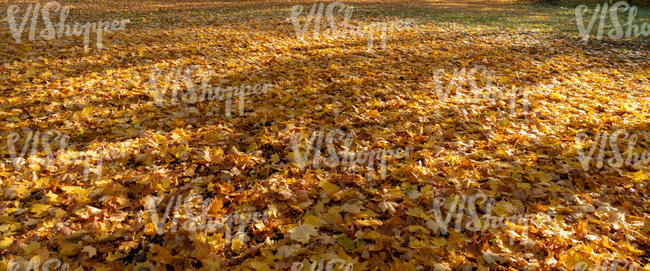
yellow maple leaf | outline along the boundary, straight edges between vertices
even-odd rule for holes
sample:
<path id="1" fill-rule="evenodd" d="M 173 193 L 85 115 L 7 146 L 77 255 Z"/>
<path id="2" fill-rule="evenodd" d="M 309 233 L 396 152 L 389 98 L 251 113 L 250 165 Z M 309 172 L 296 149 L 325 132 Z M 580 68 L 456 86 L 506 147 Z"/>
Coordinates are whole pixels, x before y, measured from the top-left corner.
<path id="1" fill-rule="evenodd" d="M 411 239 L 411 240 L 409 243 L 409 247 L 415 249 L 423 248 L 428 246 L 429 245 L 426 241 L 415 239 Z"/>
<path id="2" fill-rule="evenodd" d="M 633 176 L 633 180 L 636 182 L 641 182 L 647 180 L 648 180 L 648 176 L 641 170 L 638 170 Z"/>
<path id="3" fill-rule="evenodd" d="M 320 219 L 317 217 L 312 215 L 308 215 L 304 217 L 303 218 L 303 223 L 306 224 L 312 225 L 316 227 L 320 226 Z"/>
<path id="4" fill-rule="evenodd" d="M 439 238 L 435 238 L 432 240 L 432 244 L 436 246 L 441 247 L 447 244 L 447 240 L 446 239 L 442 237 L 437 237 Z"/>
<path id="5" fill-rule="evenodd" d="M 13 244 L 13 239 L 10 237 L 6 237 L 1 240 L 0 241 L 0 249 L 5 249 L 9 247 L 9 246 Z"/>
<path id="6" fill-rule="evenodd" d="M 52 76 L 52 73 L 49 71 L 47 71 L 42 73 L 39 75 L 39 79 L 40 78 L 44 80 L 47 79 Z"/>
<path id="7" fill-rule="evenodd" d="M 289 230 L 289 237 L 293 240 L 303 243 L 305 243 L 309 241 L 311 237 L 317 235 L 318 233 L 316 229 L 313 225 L 306 224 L 302 224 L 304 225 L 297 226 Z"/>

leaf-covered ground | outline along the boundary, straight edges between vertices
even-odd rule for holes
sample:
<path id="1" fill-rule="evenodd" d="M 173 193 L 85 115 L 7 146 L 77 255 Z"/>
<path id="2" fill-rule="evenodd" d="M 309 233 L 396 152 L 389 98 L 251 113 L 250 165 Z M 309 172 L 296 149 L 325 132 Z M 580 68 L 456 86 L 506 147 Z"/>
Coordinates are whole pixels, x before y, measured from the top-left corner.
<path id="1" fill-rule="evenodd" d="M 581 41 L 571 7 L 550 7 L 505 3 L 438 1 L 375 1 L 345 2 L 355 7 L 351 23 L 360 26 L 374 21 L 411 20 L 410 26 L 388 33 L 385 49 L 377 38 L 373 52 L 367 52 L 367 39 L 356 37 L 333 39 L 311 37 L 311 30 L 301 42 L 289 18 L 293 4 L 303 4 L 306 11 L 316 2 L 175 0 L 171 1 L 60 1 L 71 8 L 69 22 L 131 19 L 125 30 L 104 34 L 104 49 L 84 52 L 82 38 L 70 37 L 48 41 L 42 40 L 15 42 L 5 20 L 0 25 L 0 155 L 0 254 L 3 270 L 12 262 L 56 258 L 70 265 L 70 270 L 129 270 L 154 266 L 155 270 L 288 270 L 297 261 L 308 271 L 310 263 L 337 258 L 353 264 L 354 270 L 444 270 L 476 267 L 480 270 L 570 270 L 583 261 L 591 266 L 618 258 L 650 271 L 650 199 L 648 167 L 598 165 L 594 160 L 586 171 L 579 161 L 575 137 L 583 131 L 592 139 L 600 133 L 622 130 L 641 135 L 634 144 L 638 153 L 650 152 L 650 67 L 648 39 L 598 40 Z M 365 168 L 327 167 L 300 169 L 292 157 L 291 135 L 300 132 L 307 139 L 311 133 L 335 129 L 356 134 L 349 151 L 413 148 L 408 158 L 387 160 L 386 178 L 368 178 Z M 155 104 L 150 94 L 149 75 L 152 70 L 192 67 L 213 72 L 210 82 L 215 85 L 274 84 L 266 93 L 247 97 L 243 115 L 236 110 L 227 118 L 222 100 L 208 100 L 192 104 Z M 148 198 L 163 198 L 156 211 L 162 216 L 171 197 L 185 197 L 193 193 L 212 200 L 207 216 L 213 218 L 243 213 L 264 213 L 265 219 L 245 226 L 246 239 L 227 240 L 224 231 L 212 232 L 173 230 L 169 219 L 159 235 L 146 205 Z M 10 135 L 54 129 L 70 136 L 66 152 L 82 152 L 97 148 L 117 150 L 118 155 L 103 158 L 101 178 L 91 173 L 84 182 L 82 165 L 74 161 L 64 161 L 48 167 L 29 164 L 14 168 L 8 145 Z M 433 226 L 435 198 L 482 194 L 496 202 L 493 216 L 533 215 L 537 218 L 529 223 L 476 231 L 454 229 L 454 218 L 446 233 Z M 447 86 L 454 71 L 479 65 L 495 73 L 498 90 L 526 90 L 528 97 L 517 97 L 511 114 L 509 104 L 461 99 L 441 100 L 434 85 L 436 70 L 443 69 L 443 86 Z M 0 1 L 2 16 L 13 1 Z M 618 144 L 627 151 L 628 142 L 621 136 Z M 202 211 L 201 202 L 193 201 L 192 210 Z M 16 142 L 19 151 L 25 140 Z"/>

